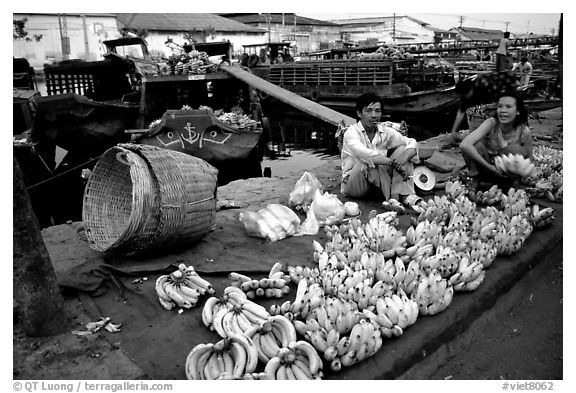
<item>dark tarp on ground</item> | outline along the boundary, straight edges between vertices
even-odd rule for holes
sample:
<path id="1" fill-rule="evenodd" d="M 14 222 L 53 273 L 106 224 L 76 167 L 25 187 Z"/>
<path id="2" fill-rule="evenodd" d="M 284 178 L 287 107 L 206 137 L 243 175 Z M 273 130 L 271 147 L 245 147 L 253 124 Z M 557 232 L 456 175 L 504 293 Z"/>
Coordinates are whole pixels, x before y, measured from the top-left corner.
<path id="1" fill-rule="evenodd" d="M 60 285 L 93 292 L 83 298 L 93 317 L 110 316 L 113 322 L 123 324 L 122 332 L 115 334 L 105 332 L 111 342 L 119 342 L 131 359 L 153 379 L 185 379 L 184 367 L 186 356 L 196 344 L 219 341 L 219 337 L 202 324 L 201 315 L 204 299 L 193 309 L 179 314 L 176 310 L 166 311 L 159 306 L 153 285 L 159 274 L 172 271 L 179 262 L 193 265 L 201 275 L 211 282 L 218 297 L 229 283 L 227 276 L 228 271 L 244 272 L 257 278 L 263 277 L 275 261 L 290 265 L 315 266 L 312 257 L 312 238 L 324 244 L 326 239 L 322 230 L 317 236 L 292 237 L 275 243 L 247 236 L 238 218 L 239 210 L 226 210 L 217 213 L 217 228 L 197 244 L 187 249 L 147 256 L 139 259 L 115 256 L 106 256 L 90 249 L 87 244 L 79 239 L 73 225 L 61 225 L 45 233 L 45 242 L 51 256 L 65 251 L 67 255 L 57 260 L 52 257 Z M 355 379 L 394 378 L 422 357 L 422 350 L 431 352 L 443 343 L 442 337 L 450 337 L 458 333 L 479 313 L 488 308 L 532 267 L 543 259 L 555 247 L 561 246 L 563 222 L 562 205 L 542 202 L 557 209 L 557 218 L 551 229 L 536 231 L 532 234 L 518 253 L 511 257 L 498 257 L 487 272 L 485 281 L 477 291 L 467 294 L 457 293 L 447 310 L 435 316 L 421 318 L 399 339 L 385 340 L 383 347 L 376 355 L 349 369 L 344 369 L 336 375 L 327 374 L 328 378 Z M 379 206 L 378 202 L 359 202 L 364 223 L 369 210 Z M 294 288 L 286 297 L 258 302 L 268 308 L 272 304 L 294 299 Z M 410 215 L 403 215 L 399 226 L 406 230 Z M 147 276 L 147 281 L 137 284 L 132 280 Z"/>

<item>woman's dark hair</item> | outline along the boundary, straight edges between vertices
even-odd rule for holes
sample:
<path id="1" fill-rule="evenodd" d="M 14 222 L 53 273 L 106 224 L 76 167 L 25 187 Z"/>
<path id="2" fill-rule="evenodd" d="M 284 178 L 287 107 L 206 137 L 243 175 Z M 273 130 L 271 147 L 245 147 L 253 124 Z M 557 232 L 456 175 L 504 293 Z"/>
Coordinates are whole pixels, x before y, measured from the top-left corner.
<path id="1" fill-rule="evenodd" d="M 356 110 L 361 113 L 363 109 L 373 103 L 380 103 L 382 106 L 382 100 L 380 96 L 375 93 L 370 92 L 360 95 L 356 101 Z"/>
<path id="2" fill-rule="evenodd" d="M 517 92 L 513 91 L 504 91 L 499 94 L 497 98 L 497 103 L 501 97 L 511 97 L 515 99 L 518 112 L 519 113 L 514 120 L 513 125 L 516 127 L 523 124 L 528 124 L 528 112 L 525 104 L 523 99 Z M 497 121 L 498 116 L 496 111 L 496 113 L 494 116 Z"/>
<path id="3" fill-rule="evenodd" d="M 508 32 L 504 32 L 504 38 L 509 38 L 510 36 L 510 32 L 506 31 Z"/>

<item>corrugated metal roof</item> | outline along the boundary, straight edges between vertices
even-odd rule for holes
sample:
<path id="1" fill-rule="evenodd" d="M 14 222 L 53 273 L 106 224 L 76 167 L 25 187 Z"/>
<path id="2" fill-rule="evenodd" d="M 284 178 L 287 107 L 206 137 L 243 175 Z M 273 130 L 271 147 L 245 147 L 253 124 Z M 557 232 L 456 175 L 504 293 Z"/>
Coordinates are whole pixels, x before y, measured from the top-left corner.
<path id="1" fill-rule="evenodd" d="M 283 17 L 281 13 L 269 13 L 271 14 L 261 13 L 227 13 L 225 14 L 219 14 L 225 17 L 243 23 L 250 24 L 261 23 L 263 24 L 268 22 L 268 15 L 270 16 L 270 22 L 276 24 L 281 24 L 283 20 Z M 333 26 L 338 26 L 336 23 L 303 17 L 292 13 L 284 13 L 284 23 L 287 25 L 294 25 L 295 21 L 299 25 Z"/>
<path id="2" fill-rule="evenodd" d="M 421 25 L 425 26 L 429 26 L 430 24 L 417 19 L 410 16 L 404 15 L 395 15 L 397 16 L 375 17 L 360 18 L 332 20 L 330 21 L 340 25 L 365 24 L 377 24 L 392 21 L 394 18 L 398 20 L 404 18 L 411 20 Z"/>
<path id="3" fill-rule="evenodd" d="M 127 28 L 134 29 L 143 29 L 161 31 L 185 31 L 200 30 L 209 28 L 213 28 L 217 31 L 222 32 L 263 32 L 263 29 L 256 28 L 215 14 L 201 13 L 117 13 L 116 16 L 120 25 Z"/>
<path id="4" fill-rule="evenodd" d="M 499 30 L 491 30 L 478 28 L 468 27 L 464 27 L 460 28 L 454 28 L 450 30 L 452 31 L 459 32 L 463 35 L 471 40 L 477 41 L 484 40 L 497 40 L 503 37 L 503 31 Z"/>

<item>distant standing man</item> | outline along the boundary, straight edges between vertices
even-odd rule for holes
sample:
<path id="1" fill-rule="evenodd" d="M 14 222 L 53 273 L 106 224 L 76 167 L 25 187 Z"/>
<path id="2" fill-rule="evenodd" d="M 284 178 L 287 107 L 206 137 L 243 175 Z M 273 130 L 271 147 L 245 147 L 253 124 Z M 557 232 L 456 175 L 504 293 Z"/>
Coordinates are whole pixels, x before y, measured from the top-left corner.
<path id="1" fill-rule="evenodd" d="M 520 77 L 519 81 L 521 86 L 527 86 L 529 83 L 530 77 L 533 69 L 531 64 L 526 57 L 522 57 L 519 64 L 518 62 L 514 67 L 513 71 L 518 71 L 520 75 Z"/>
<path id="2" fill-rule="evenodd" d="M 496 52 L 496 71 L 506 71 L 507 67 L 508 46 L 509 42 L 510 32 L 505 32 L 503 37 L 500 41 L 499 46 Z"/>

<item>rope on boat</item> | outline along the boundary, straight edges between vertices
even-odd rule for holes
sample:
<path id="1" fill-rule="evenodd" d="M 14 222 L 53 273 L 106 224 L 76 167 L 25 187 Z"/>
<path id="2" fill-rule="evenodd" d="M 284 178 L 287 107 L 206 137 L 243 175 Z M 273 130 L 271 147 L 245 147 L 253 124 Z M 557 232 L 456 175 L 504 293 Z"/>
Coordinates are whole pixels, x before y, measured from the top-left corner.
<path id="1" fill-rule="evenodd" d="M 101 154 L 100 156 L 93 158 L 86 162 L 72 168 L 56 175 L 44 180 L 32 185 L 27 187 L 26 190 L 30 190 L 31 189 L 49 182 L 69 173 L 70 172 L 89 164 L 101 158 L 102 156 Z"/>

